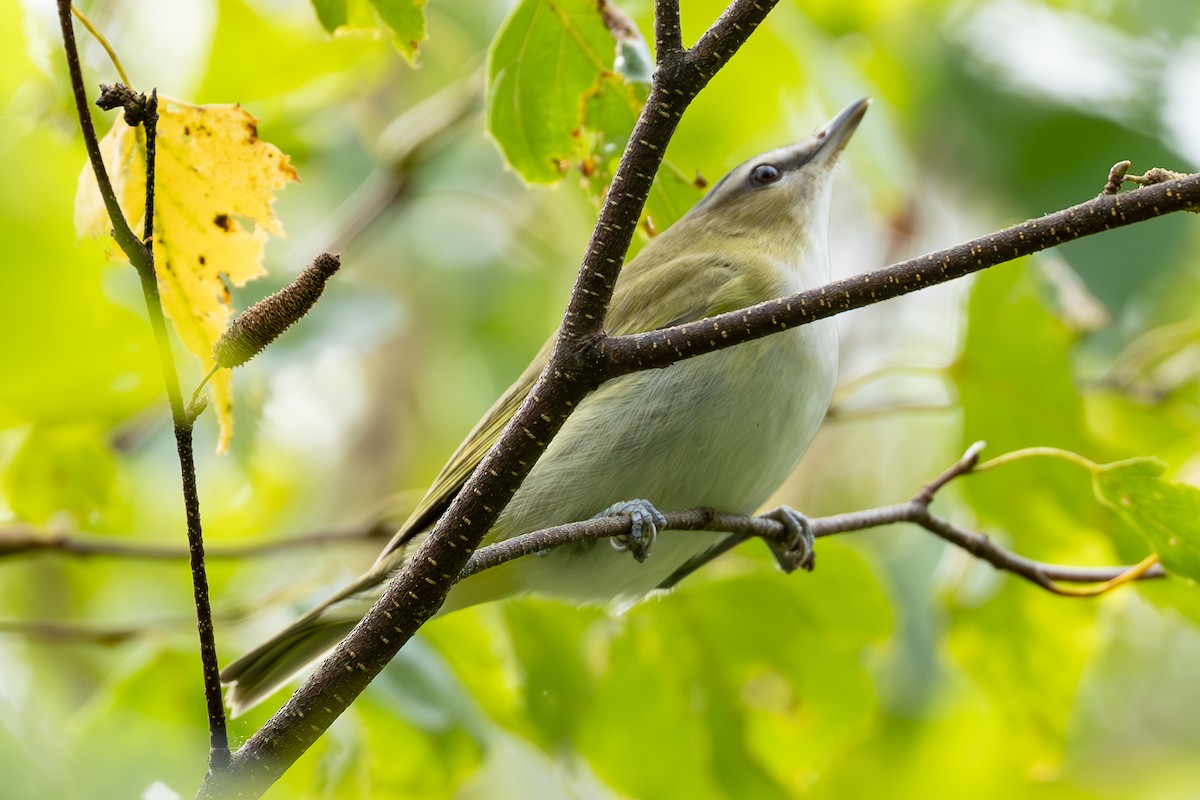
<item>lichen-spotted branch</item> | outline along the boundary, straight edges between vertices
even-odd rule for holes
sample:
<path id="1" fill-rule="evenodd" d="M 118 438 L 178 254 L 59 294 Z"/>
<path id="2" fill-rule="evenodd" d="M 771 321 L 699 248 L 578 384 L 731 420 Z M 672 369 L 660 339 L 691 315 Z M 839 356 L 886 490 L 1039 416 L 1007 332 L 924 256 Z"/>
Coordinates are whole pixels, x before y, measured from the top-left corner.
<path id="1" fill-rule="evenodd" d="M 607 338 L 602 345 L 607 377 L 656 368 L 848 311 L 860 308 L 939 284 L 1009 261 L 1088 236 L 1173 213 L 1200 208 L 1200 174 L 1192 174 L 1117 194 L 1104 194 L 1070 208 L 1027 221 L 965 243 L 793 295 L 691 323 L 640 334 Z"/>

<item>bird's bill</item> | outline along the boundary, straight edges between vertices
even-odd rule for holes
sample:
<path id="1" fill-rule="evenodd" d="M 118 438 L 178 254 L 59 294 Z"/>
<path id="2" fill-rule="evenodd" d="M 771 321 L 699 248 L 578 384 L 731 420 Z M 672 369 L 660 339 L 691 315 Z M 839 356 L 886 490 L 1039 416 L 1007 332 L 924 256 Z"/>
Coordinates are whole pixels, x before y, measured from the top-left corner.
<path id="1" fill-rule="evenodd" d="M 836 156 L 847 144 L 863 118 L 871 101 L 867 98 L 863 98 L 847 106 L 834 117 L 815 134 L 815 138 L 820 141 L 819 147 L 813 155 L 828 158 Z"/>

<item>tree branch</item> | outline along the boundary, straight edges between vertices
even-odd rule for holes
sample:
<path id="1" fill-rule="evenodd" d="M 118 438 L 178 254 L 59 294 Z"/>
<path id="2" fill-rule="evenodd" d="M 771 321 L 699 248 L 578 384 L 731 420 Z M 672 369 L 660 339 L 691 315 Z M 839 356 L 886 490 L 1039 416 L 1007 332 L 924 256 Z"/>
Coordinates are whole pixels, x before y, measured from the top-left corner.
<path id="1" fill-rule="evenodd" d="M 46 531 L 27 526 L 12 526 L 0 530 L 0 558 L 45 553 L 54 553 L 84 557 L 112 557 L 147 560 L 177 560 L 190 558 L 189 548 L 164 544 L 75 535 L 60 531 Z M 266 556 L 290 550 L 348 542 L 385 542 L 395 533 L 396 524 L 386 520 L 377 520 L 358 527 L 341 530 L 319 531 L 291 537 L 211 547 L 206 547 L 206 559 L 231 559 Z"/>
<path id="2" fill-rule="evenodd" d="M 57 643 L 79 643 L 106 646 L 113 646 L 140 639 L 167 626 L 164 622 L 117 626 L 98 626 L 82 623 L 57 620 L 0 620 L 0 634 L 9 634 L 21 636 L 31 639 Z"/>
<path id="3" fill-rule="evenodd" d="M 680 17 L 679 0 L 656 0 L 654 21 L 655 27 L 655 57 L 658 62 L 676 59 L 684 54 Z"/>
<path id="4" fill-rule="evenodd" d="M 984 444 L 976 442 L 961 459 L 925 486 L 908 502 L 809 520 L 816 539 L 900 523 L 917 525 L 999 569 L 1017 575 L 1050 592 L 1073 597 L 1092 596 L 1120 584 L 1119 579 L 1140 580 L 1161 579 L 1168 575 L 1159 563 L 1142 570 L 1140 566 L 1084 567 L 1053 564 L 1026 558 L 999 545 L 985 535 L 963 528 L 932 513 L 929 508 L 938 492 L 953 480 L 973 473 Z M 629 534 L 631 517 L 616 516 L 584 520 L 517 536 L 481 548 L 469 560 L 455 582 L 516 559 L 530 557 L 556 547 L 580 544 Z M 791 534 L 775 519 L 726 513 L 705 507 L 666 513 L 666 530 L 727 532 L 731 536 L 669 578 L 664 588 L 670 588 L 705 564 L 752 538 L 786 544 Z M 173 625 L 170 620 L 118 627 L 97 627 L 55 620 L 0 620 L 0 633 L 11 633 L 53 641 L 80 641 L 106 645 L 118 644 Z M 326 533 L 220 551 L 227 556 L 262 555 L 290 547 L 346 541 L 363 541 L 365 536 L 385 533 L 391 529 L 376 526 L 358 531 Z M 88 544 L 76 553 L 153 557 L 185 558 L 186 551 L 123 550 Z M 1089 594 L 1059 587 L 1056 582 L 1067 583 L 1108 584 Z"/>
<path id="5" fill-rule="evenodd" d="M 113 228 L 113 236 L 138 273 L 171 411 L 181 474 L 204 690 L 210 735 L 209 770 L 223 767 L 229 760 L 229 749 L 204 556 L 200 510 L 195 471 L 192 437 L 193 417 L 184 406 L 159 294 L 151 238 L 154 217 L 155 131 L 158 117 L 156 95 L 140 98 L 141 119 L 132 119 L 128 108 L 125 117 L 132 124 L 142 123 L 146 136 L 145 239 L 138 239 L 125 218 L 106 171 L 89 111 L 72 21 L 70 0 L 58 0 L 57 6 L 76 110 L 90 163 Z"/>
<path id="6" fill-rule="evenodd" d="M 976 465 L 983 443 L 975 443 L 957 462 L 928 484 L 908 502 L 809 520 L 814 536 L 819 538 L 899 523 L 912 523 L 969 552 L 997 569 L 1015 574 L 1050 592 L 1072 596 L 1080 595 L 1060 589 L 1055 583 L 1107 583 L 1129 574 L 1139 566 L 1085 567 L 1060 565 L 1028 559 L 997 544 L 986 535 L 963 528 L 932 513 L 929 508 L 937 493 L 954 479 L 970 474 Z M 631 521 L 626 515 L 588 520 L 555 527 L 514 537 L 482 548 L 470 559 L 459 580 L 514 559 L 533 555 L 549 548 L 604 539 L 629 533 Z M 715 531 L 732 533 L 729 538 L 669 578 L 664 588 L 669 588 L 714 558 L 753 538 L 786 544 L 789 534 L 782 524 L 766 517 L 729 514 L 706 508 L 666 513 L 667 529 L 675 531 Z M 1136 580 L 1164 578 L 1167 574 L 1159 564 L 1135 575 Z"/>
<path id="7" fill-rule="evenodd" d="M 664 367 L 681 360 L 728 347 L 790 328 L 904 295 L 1077 239 L 1176 212 L 1200 208 L 1200 174 L 1194 174 L 1114 195 L 1105 194 L 1070 208 L 1016 225 L 956 246 L 786 297 L 694 322 L 640 334 L 607 338 L 600 344 L 608 378 L 646 369 Z"/>
<path id="8" fill-rule="evenodd" d="M 656 53 L 655 83 L 635 126 L 612 181 L 571 296 L 560 331 L 559 342 L 545 375 L 552 375 L 555 367 L 567 374 L 592 365 L 592 360 L 572 353 L 589 350 L 602 335 L 605 312 L 652 182 L 683 111 L 763 20 L 778 0 L 735 0 L 692 48 L 684 51 L 682 58 L 666 58 L 666 54 Z"/>
<path id="9" fill-rule="evenodd" d="M 77 643 L 113 646 L 155 635 L 173 635 L 187 626 L 194 625 L 194 615 L 145 620 L 126 624 L 100 624 L 52 619 L 28 619 L 10 620 L 0 619 L 0 634 L 10 634 L 43 641 L 58 643 Z M 250 609 L 227 612 L 213 618 L 227 624 L 238 622 L 253 613 Z"/>

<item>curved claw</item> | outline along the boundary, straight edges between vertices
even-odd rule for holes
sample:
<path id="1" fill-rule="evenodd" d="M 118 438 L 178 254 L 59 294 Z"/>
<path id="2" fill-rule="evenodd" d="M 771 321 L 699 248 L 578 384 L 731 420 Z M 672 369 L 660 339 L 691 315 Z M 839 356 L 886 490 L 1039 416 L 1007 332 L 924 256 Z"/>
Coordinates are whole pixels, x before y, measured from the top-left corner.
<path id="1" fill-rule="evenodd" d="M 814 537 L 811 525 L 807 517 L 787 506 L 781 506 L 760 516 L 780 522 L 785 528 L 788 534 L 787 543 L 768 542 L 768 545 L 781 569 L 786 573 L 790 573 L 799 568 L 811 572 L 815 565 Z"/>
<path id="2" fill-rule="evenodd" d="M 631 528 L 629 533 L 613 537 L 610 541 L 615 549 L 622 552 L 629 551 L 638 562 L 645 562 L 656 540 L 659 529 L 665 528 L 667 521 L 665 516 L 646 499 L 635 499 L 614 504 L 596 516 L 597 518 L 622 515 L 629 516 L 631 520 Z"/>

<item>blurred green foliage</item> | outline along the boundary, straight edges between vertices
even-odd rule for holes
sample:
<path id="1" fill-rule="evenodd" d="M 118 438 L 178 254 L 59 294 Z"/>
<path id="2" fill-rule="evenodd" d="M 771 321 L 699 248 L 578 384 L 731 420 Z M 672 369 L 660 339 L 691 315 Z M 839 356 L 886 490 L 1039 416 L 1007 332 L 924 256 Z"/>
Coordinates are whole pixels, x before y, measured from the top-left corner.
<path id="1" fill-rule="evenodd" d="M 1056 597 L 981 565 L 918 531 L 899 528 L 821 541 L 813 575 L 781 576 L 759 547 L 747 546 L 694 575 L 672 594 L 617 616 L 533 598 L 461 612 L 431 623 L 269 797 L 885 797 L 1186 798 L 1200 785 L 1198 589 L 1180 578 L 1084 601 Z M 217 458 L 209 418 L 197 430 L 205 531 L 212 546 L 319 531 L 402 510 L 554 327 L 644 84 L 620 68 L 588 2 L 304 2 L 297 0 L 94 1 L 80 4 L 114 43 L 139 87 L 197 102 L 241 102 L 260 119 L 259 134 L 290 153 L 302 179 L 276 205 L 292 238 L 267 250 L 272 277 L 235 294 L 241 308 L 285 283 L 319 250 L 338 249 L 345 265 L 314 313 L 238 374 L 234 451 Z M 663 228 L 701 195 L 694 175 L 711 181 L 754 152 L 800 138 L 857 96 L 876 98 L 839 175 L 831 240 L 837 272 L 849 275 L 1092 197 L 1116 160 L 1191 171 L 1200 159 L 1200 5 L 1139 0 L 851 0 L 784 3 L 686 113 L 649 207 L 652 228 Z M 1025 460 L 950 485 L 935 508 L 1033 557 L 1073 564 L 1134 563 L 1165 527 L 1194 528 L 1200 423 L 1200 230 L 1194 217 L 1179 215 L 1082 241 L 963 282 L 841 317 L 844 393 L 806 460 L 776 499 L 817 515 L 903 500 L 979 438 L 991 443 L 984 456 L 1026 446 L 1063 446 L 1099 463 L 1157 456 L 1169 485 L 1139 461 L 1099 479 L 1099 499 L 1085 470 L 1056 460 Z M 19 523 L 150 544 L 183 543 L 179 482 L 158 370 L 132 270 L 71 230 L 74 185 L 84 161 L 49 3 L 0 1 L 7 25 L 0 26 L 0 230 L 7 245 L 0 300 L 0 529 Z M 0 797 L 136 797 L 158 781 L 186 797 L 202 778 L 206 738 L 188 578 L 183 563 L 43 555 L 0 560 Z M 369 543 L 210 562 L 219 646 L 226 659 L 257 642 L 373 559 Z M 692 41 L 723 8 L 720 1 L 684 2 L 684 41 Z M 116 78 L 99 47 L 83 42 L 89 83 Z M 650 0 L 619 3 L 643 35 L 652 30 Z M 248 736 L 271 712 L 262 706 L 230 726 L 235 739 Z M 1169 562 L 1194 575 L 1194 541 L 1182 541 Z M 1120 513 L 1122 494 L 1161 512 Z M 202 367 L 180 356 L 185 385 L 195 385 Z M 67 635 L 49 622 L 85 625 L 98 637 Z M 418 70 L 397 51 L 420 41 Z"/>

